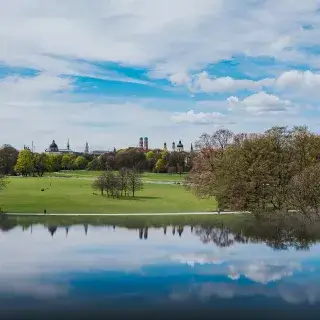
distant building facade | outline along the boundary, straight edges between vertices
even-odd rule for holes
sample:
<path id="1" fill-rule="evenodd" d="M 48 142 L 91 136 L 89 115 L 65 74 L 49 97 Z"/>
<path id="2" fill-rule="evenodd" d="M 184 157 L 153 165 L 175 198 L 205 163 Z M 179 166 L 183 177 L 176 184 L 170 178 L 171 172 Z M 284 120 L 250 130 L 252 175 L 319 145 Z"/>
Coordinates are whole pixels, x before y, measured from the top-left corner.
<path id="1" fill-rule="evenodd" d="M 69 141 L 68 139 L 67 148 L 65 149 L 59 149 L 58 145 L 56 144 L 55 140 L 53 140 L 48 149 L 45 150 L 45 153 L 50 154 L 54 154 L 58 155 L 65 154 L 72 154 L 75 153 L 71 150 Z"/>

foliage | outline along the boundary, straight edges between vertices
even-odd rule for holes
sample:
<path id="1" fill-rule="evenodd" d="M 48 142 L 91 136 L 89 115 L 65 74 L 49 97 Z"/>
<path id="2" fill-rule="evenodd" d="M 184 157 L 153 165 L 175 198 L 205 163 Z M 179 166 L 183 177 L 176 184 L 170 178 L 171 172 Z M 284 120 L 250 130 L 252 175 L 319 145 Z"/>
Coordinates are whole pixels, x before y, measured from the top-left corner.
<path id="1" fill-rule="evenodd" d="M 258 216 L 264 213 L 283 213 L 293 209 L 302 212 L 302 205 L 309 213 L 311 209 L 318 212 L 318 204 L 320 200 L 320 195 L 316 178 L 311 178 L 313 172 L 314 176 L 318 176 L 317 157 L 320 153 L 320 136 L 310 132 L 304 127 L 295 127 L 290 130 L 285 127 L 275 127 L 259 135 L 240 134 L 235 136 L 229 132 L 223 131 L 217 132 L 212 135 L 202 135 L 197 145 L 200 149 L 186 182 L 188 188 L 200 197 L 215 196 L 221 208 L 225 207 L 235 210 L 249 210 Z M 299 195 L 300 205 L 298 200 L 293 198 Z"/>
<path id="2" fill-rule="evenodd" d="M 43 153 L 39 154 L 34 154 L 33 159 L 34 166 L 34 170 L 37 174 L 39 176 L 43 176 L 44 172 L 45 172 L 49 170 L 49 160 L 47 154 Z"/>
<path id="3" fill-rule="evenodd" d="M 73 162 L 75 170 L 76 169 L 81 169 L 79 170 L 85 169 L 88 163 L 88 162 L 85 157 L 81 156 L 77 156 L 79 157 L 75 158 L 74 162 Z"/>
<path id="4" fill-rule="evenodd" d="M 61 163 L 61 168 L 68 170 L 71 170 L 72 168 L 72 164 L 73 160 L 71 155 L 69 154 L 65 154 L 62 156 Z"/>
<path id="5" fill-rule="evenodd" d="M 20 152 L 10 145 L 4 145 L 0 150 L 0 173 L 4 174 L 5 175 L 11 175 L 15 174 L 14 167 L 16 163 L 19 153 Z"/>
<path id="6" fill-rule="evenodd" d="M 31 175 L 34 169 L 33 156 L 32 152 L 28 149 L 23 149 L 25 150 L 20 151 L 18 157 L 17 162 L 14 168 L 14 169 L 17 173 L 22 175 L 25 176 Z"/>

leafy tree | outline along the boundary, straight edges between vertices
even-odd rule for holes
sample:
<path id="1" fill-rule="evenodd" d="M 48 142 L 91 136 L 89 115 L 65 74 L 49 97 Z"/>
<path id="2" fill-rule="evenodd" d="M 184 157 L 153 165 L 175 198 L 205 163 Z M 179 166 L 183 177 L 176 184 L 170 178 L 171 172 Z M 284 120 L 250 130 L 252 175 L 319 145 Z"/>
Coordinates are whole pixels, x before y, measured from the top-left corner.
<path id="1" fill-rule="evenodd" d="M 30 175 L 33 171 L 34 169 L 33 156 L 32 152 L 28 149 L 23 149 L 25 150 L 20 151 L 18 157 L 17 162 L 14 168 L 15 171 L 19 174 L 26 176 Z"/>
<path id="2" fill-rule="evenodd" d="M 57 155 L 53 154 L 55 155 L 48 155 L 48 171 L 53 172 L 59 172 L 61 168 L 62 155 Z"/>
<path id="3" fill-rule="evenodd" d="M 145 153 L 136 148 L 129 148 L 124 150 L 118 151 L 115 157 L 115 168 L 119 170 L 120 169 L 124 167 L 131 168 L 135 168 L 139 170 L 145 168 L 146 164 L 146 157 Z"/>
<path id="4" fill-rule="evenodd" d="M 165 159 L 160 158 L 160 159 L 157 160 L 155 167 L 156 172 L 160 173 L 161 172 L 165 172 L 166 168 L 166 163 Z"/>
<path id="5" fill-rule="evenodd" d="M 0 150 L 0 172 L 1 172 L 5 175 L 11 175 L 15 173 L 14 171 L 14 167 L 17 161 L 18 156 L 20 152 L 10 145 L 4 145 Z"/>
<path id="6" fill-rule="evenodd" d="M 74 163 L 75 168 L 81 170 L 85 169 L 88 163 L 84 156 L 77 156 L 79 157 L 75 158 Z"/>
<path id="7" fill-rule="evenodd" d="M 88 163 L 87 169 L 92 171 L 96 171 L 101 170 L 100 165 L 100 163 L 98 157 L 94 157 L 92 161 Z"/>
<path id="8" fill-rule="evenodd" d="M 65 154 L 62 156 L 61 163 L 61 167 L 66 170 L 71 170 L 72 168 L 72 158 L 70 154 Z"/>
<path id="9" fill-rule="evenodd" d="M 155 158 L 155 154 L 154 151 L 151 150 L 147 152 L 146 155 L 146 160 L 150 160 Z"/>
<path id="10" fill-rule="evenodd" d="M 44 173 L 45 171 L 49 171 L 50 167 L 49 160 L 47 154 L 43 153 L 39 154 L 34 154 L 33 160 L 34 164 L 34 169 L 37 173 L 37 175 L 41 177 Z"/>

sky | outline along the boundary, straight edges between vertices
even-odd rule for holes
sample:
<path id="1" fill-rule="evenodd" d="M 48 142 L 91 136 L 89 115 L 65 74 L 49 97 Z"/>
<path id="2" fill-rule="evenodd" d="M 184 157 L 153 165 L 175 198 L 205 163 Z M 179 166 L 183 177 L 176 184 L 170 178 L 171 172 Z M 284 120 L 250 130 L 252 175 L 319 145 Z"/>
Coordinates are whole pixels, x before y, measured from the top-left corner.
<path id="1" fill-rule="evenodd" d="M 10 143 L 17 148 L 34 143 L 36 151 L 43 151 L 54 139 L 60 148 L 65 148 L 69 138 L 72 150 L 83 151 L 87 140 L 91 150 L 120 148 L 137 145 L 140 136 L 148 136 L 150 148 L 161 148 L 166 141 L 170 147 L 173 141 L 182 140 L 186 149 L 204 132 L 211 133 L 220 128 L 227 128 L 235 132 L 261 132 L 275 125 L 306 125 L 313 131 L 318 132 L 320 87 L 320 0 L 293 1 L 289 0 L 152 0 L 10 0 L 0 0 L 0 109 L 0 144 Z"/>

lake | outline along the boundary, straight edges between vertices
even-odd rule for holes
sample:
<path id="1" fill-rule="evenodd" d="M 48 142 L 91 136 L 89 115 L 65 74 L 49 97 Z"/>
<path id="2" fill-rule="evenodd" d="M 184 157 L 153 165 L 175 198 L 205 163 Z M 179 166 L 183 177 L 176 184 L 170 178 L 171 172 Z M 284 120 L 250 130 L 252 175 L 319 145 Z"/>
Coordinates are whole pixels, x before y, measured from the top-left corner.
<path id="1" fill-rule="evenodd" d="M 130 229 L 111 225 L 74 225 L 66 227 L 48 226 L 37 224 L 27 228 L 17 225 L 0 231 L 0 319 L 71 319 L 75 318 L 106 319 L 152 318 L 167 319 L 181 317 L 187 319 L 237 318 L 256 319 L 273 319 L 279 316 L 294 319 L 319 319 L 320 303 L 320 245 L 315 241 L 306 246 L 304 238 L 301 245 L 295 242 L 279 244 L 278 240 L 259 240 L 234 233 L 221 227 L 205 228 L 198 226 L 174 226 Z"/>

